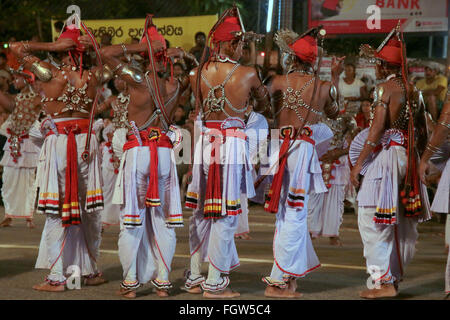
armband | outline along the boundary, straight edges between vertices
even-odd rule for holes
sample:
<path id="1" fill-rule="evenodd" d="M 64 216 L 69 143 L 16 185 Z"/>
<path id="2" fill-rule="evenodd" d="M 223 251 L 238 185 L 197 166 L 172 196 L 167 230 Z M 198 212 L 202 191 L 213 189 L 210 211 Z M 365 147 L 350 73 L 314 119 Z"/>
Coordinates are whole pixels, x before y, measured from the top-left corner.
<path id="1" fill-rule="evenodd" d="M 447 128 L 448 129 L 450 129 L 450 124 L 443 121 L 441 122 L 439 122 L 437 123 Z"/>
<path id="2" fill-rule="evenodd" d="M 377 144 L 368 140 L 366 140 L 366 144 L 370 146 L 375 147 L 377 146 Z"/>
<path id="3" fill-rule="evenodd" d="M 36 76 L 40 81 L 47 82 L 51 80 L 53 75 L 52 76 L 52 71 L 48 68 L 41 66 L 39 62 L 37 61 L 31 65 L 30 71 L 34 74 L 36 75 Z"/>
<path id="4" fill-rule="evenodd" d="M 331 84 L 329 93 L 331 98 L 333 101 L 337 101 L 338 96 L 337 87 L 336 89 L 335 85 Z"/>
<path id="5" fill-rule="evenodd" d="M 381 86 L 377 86 L 375 90 L 374 91 L 374 101 L 373 106 L 375 107 L 379 105 L 383 106 L 383 108 L 387 109 L 387 105 L 382 99 L 384 92 L 384 88 Z"/>

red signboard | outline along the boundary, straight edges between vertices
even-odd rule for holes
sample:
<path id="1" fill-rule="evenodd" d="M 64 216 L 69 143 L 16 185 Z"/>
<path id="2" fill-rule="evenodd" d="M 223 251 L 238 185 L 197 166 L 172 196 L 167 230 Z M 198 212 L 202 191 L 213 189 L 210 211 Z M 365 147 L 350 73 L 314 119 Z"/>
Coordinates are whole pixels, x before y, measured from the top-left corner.
<path id="1" fill-rule="evenodd" d="M 308 19 L 309 27 L 323 25 L 328 34 L 346 34 L 369 33 L 386 33 L 396 26 L 397 22 L 400 20 L 402 24 L 402 30 L 405 32 L 448 32 L 448 0 L 308 0 Z"/>

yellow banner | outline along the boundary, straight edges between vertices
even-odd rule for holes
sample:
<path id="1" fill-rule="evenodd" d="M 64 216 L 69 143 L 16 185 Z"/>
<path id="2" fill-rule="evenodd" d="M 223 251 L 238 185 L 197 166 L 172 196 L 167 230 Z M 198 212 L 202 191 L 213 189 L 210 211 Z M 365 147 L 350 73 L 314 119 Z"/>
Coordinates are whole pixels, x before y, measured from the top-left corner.
<path id="1" fill-rule="evenodd" d="M 170 17 L 164 18 L 153 18 L 154 23 L 158 27 L 158 31 L 169 41 L 171 47 L 182 47 L 186 50 L 190 50 L 195 44 L 195 34 L 200 31 L 204 32 L 207 35 L 212 27 L 218 19 L 218 15 L 207 15 L 203 16 Z M 112 35 L 112 44 L 131 43 L 131 38 L 136 38 L 140 39 L 143 33 L 145 19 L 114 19 L 110 20 L 82 20 L 91 31 L 99 42 L 102 35 L 106 33 Z M 60 35 L 55 32 L 54 24 L 57 20 L 51 19 L 52 37 L 54 40 Z"/>

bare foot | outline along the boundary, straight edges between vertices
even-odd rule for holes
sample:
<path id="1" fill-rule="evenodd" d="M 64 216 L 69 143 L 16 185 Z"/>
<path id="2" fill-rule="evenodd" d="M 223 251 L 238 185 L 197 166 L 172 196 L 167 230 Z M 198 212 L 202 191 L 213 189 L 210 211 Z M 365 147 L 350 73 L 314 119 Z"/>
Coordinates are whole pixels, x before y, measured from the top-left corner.
<path id="1" fill-rule="evenodd" d="M 135 290 L 130 289 L 126 289 L 121 287 L 119 291 L 116 292 L 116 294 L 124 297 L 125 298 L 130 299 L 134 299 L 136 298 L 136 294 Z"/>
<path id="2" fill-rule="evenodd" d="M 380 289 L 371 289 L 365 290 L 360 293 L 360 297 L 367 299 L 375 299 L 382 298 L 393 297 L 397 296 L 398 292 L 395 288 L 394 284 L 382 284 Z"/>
<path id="3" fill-rule="evenodd" d="M 203 294 L 204 299 L 205 298 L 214 299 L 222 299 L 235 298 L 240 296 L 240 293 L 233 291 L 230 289 L 226 289 L 217 293 L 213 293 L 205 291 Z"/>
<path id="4" fill-rule="evenodd" d="M 167 290 L 157 289 L 156 288 L 156 293 L 158 296 L 159 297 L 168 297 L 169 295 Z"/>
<path id="5" fill-rule="evenodd" d="M 35 228 L 35 225 L 31 219 L 27 219 L 26 221 L 27 223 L 27 227 L 31 229 Z"/>
<path id="6" fill-rule="evenodd" d="M 191 294 L 201 294 L 203 292 L 200 286 L 194 286 L 196 287 L 189 288 L 189 289 L 185 287 L 182 287 L 181 289 Z"/>
<path id="7" fill-rule="evenodd" d="M 295 298 L 299 298 L 300 297 L 304 295 L 302 293 L 296 292 L 297 288 L 297 283 L 295 278 L 291 278 L 293 279 L 289 280 L 287 289 L 293 294 Z"/>
<path id="8" fill-rule="evenodd" d="M 294 292 L 288 287 L 289 288 L 282 289 L 278 287 L 274 286 L 267 286 L 266 290 L 265 290 L 264 294 L 266 297 L 277 298 L 298 298 L 302 296 L 302 294 L 294 291 Z"/>
<path id="9" fill-rule="evenodd" d="M 87 286 L 95 286 L 103 284 L 108 282 L 107 280 L 102 277 L 102 275 L 99 275 L 93 278 L 85 278 L 84 284 Z"/>
<path id="10" fill-rule="evenodd" d="M 330 237 L 329 240 L 330 245 L 337 246 L 342 246 L 342 243 L 339 237 Z"/>
<path id="11" fill-rule="evenodd" d="M 7 227 L 11 226 L 12 218 L 6 218 L 0 223 L 0 227 Z"/>
<path id="12" fill-rule="evenodd" d="M 35 285 L 32 287 L 34 290 L 52 292 L 60 292 L 65 291 L 65 286 L 63 285 L 52 285 L 46 282 L 43 282 L 43 283 L 36 285 Z"/>

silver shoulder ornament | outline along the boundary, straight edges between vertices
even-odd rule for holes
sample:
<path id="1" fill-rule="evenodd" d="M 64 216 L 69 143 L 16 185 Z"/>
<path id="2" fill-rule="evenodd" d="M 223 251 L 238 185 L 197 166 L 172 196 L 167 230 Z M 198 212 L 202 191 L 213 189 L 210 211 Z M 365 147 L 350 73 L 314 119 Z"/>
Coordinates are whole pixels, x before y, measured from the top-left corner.
<path id="1" fill-rule="evenodd" d="M 373 106 L 375 107 L 379 105 L 383 106 L 386 110 L 387 108 L 387 104 L 383 100 L 384 91 L 384 87 L 379 85 L 377 85 L 374 91 L 374 99 Z"/>
<path id="2" fill-rule="evenodd" d="M 143 72 L 142 72 L 136 68 L 133 67 L 128 65 L 123 65 L 121 69 L 120 74 L 130 76 L 134 81 L 138 83 L 142 83 L 144 78 Z"/>
<path id="3" fill-rule="evenodd" d="M 53 76 L 51 69 L 47 67 L 42 66 L 39 61 L 37 61 L 33 63 L 30 69 L 30 70 L 40 81 L 47 82 L 51 80 Z"/>

